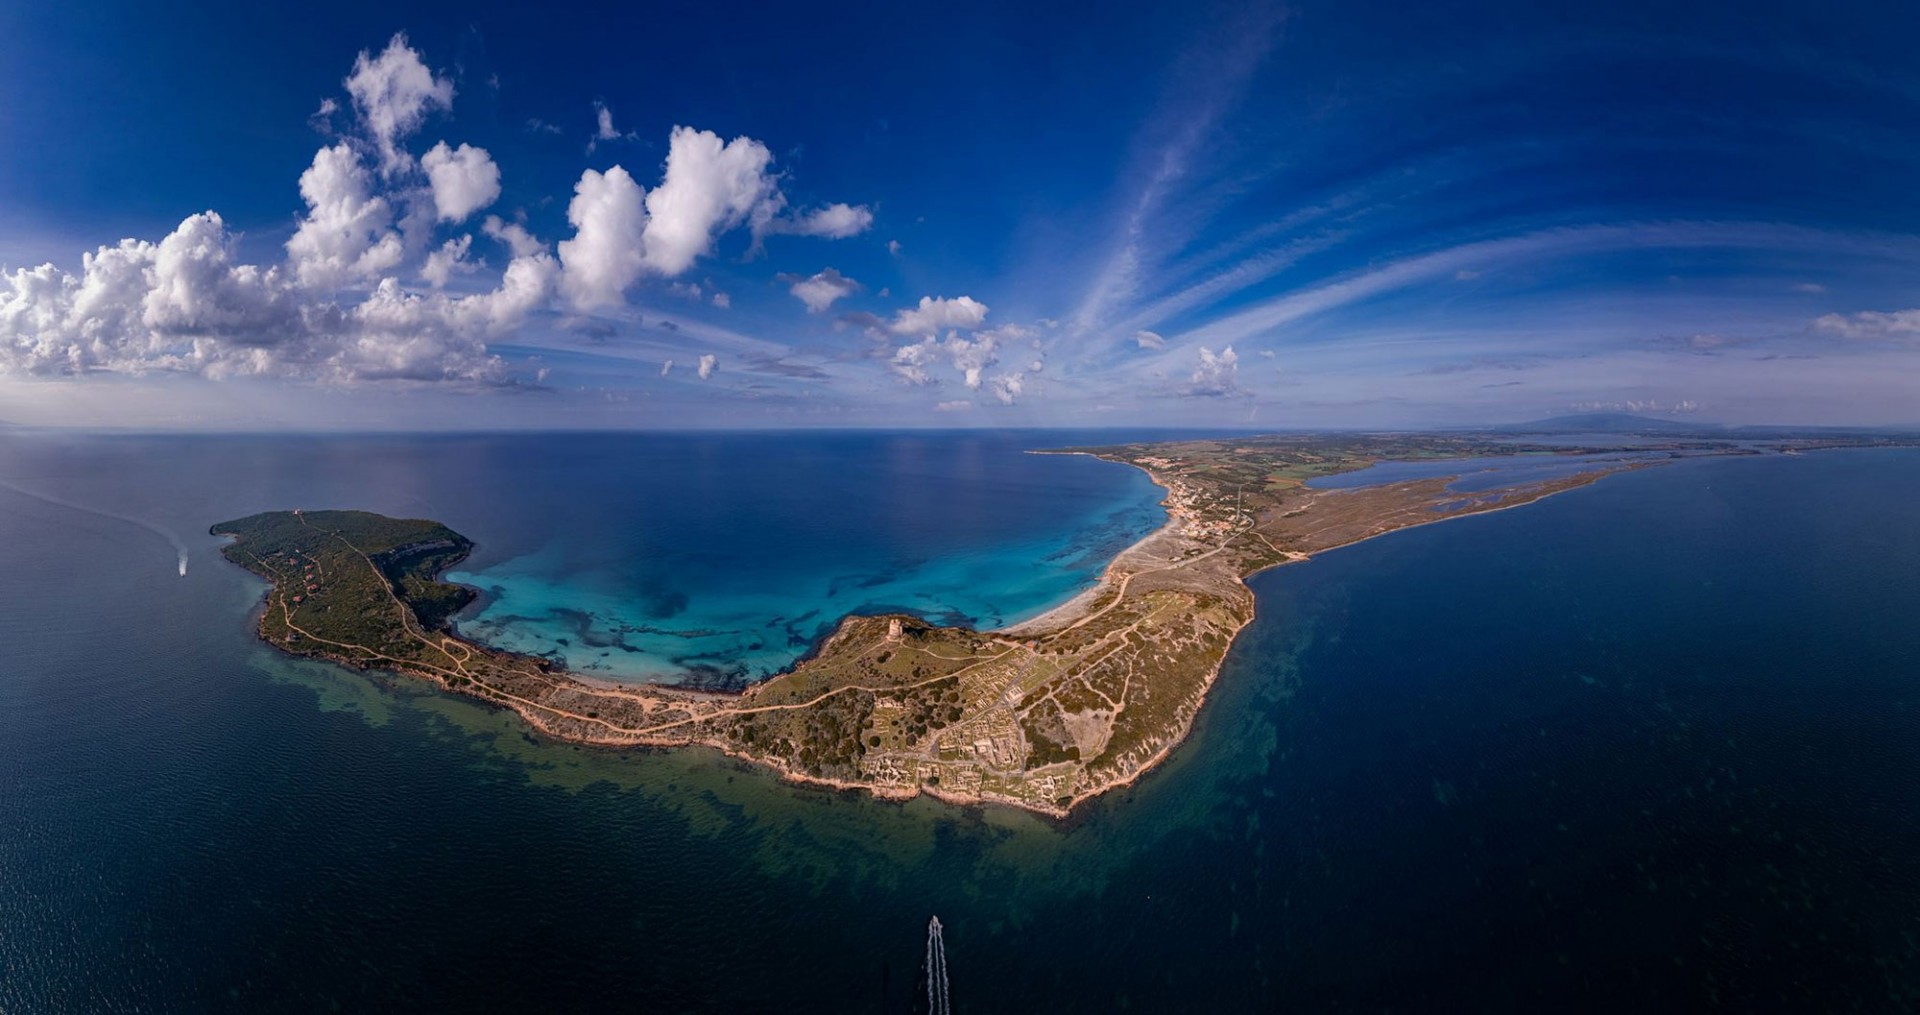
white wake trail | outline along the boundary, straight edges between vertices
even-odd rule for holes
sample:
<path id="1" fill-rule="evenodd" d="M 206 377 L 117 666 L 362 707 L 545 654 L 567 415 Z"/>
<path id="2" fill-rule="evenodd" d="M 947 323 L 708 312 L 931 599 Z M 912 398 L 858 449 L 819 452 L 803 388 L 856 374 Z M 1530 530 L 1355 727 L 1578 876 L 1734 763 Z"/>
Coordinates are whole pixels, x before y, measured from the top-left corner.
<path id="1" fill-rule="evenodd" d="M 184 577 L 187 573 L 189 554 L 187 546 L 175 533 L 151 521 L 128 515 L 98 509 L 26 488 L 5 480 L 0 480 L 0 486 L 24 496 L 54 505 L 112 520 L 131 524 L 155 534 L 168 541 L 177 554 L 179 575 Z"/>
<path id="2" fill-rule="evenodd" d="M 941 923 L 936 916 L 931 919 L 928 932 L 926 960 L 928 997 L 928 1005 L 931 1015 L 950 1015 L 951 1011 L 948 990 L 948 978 Z"/>

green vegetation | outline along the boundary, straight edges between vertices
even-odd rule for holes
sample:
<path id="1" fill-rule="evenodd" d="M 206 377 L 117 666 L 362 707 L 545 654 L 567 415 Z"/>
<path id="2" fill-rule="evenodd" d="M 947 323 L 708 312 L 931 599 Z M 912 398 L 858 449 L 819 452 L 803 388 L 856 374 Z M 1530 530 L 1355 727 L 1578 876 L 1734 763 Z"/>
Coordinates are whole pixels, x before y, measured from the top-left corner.
<path id="1" fill-rule="evenodd" d="M 472 591 L 435 580 L 438 573 L 466 556 L 473 544 L 437 521 L 395 519 L 360 511 L 268 512 L 214 525 L 212 533 L 237 537 L 222 552 L 227 558 L 274 582 L 278 610 L 268 609 L 262 619 L 263 636 L 286 646 L 301 645 L 302 654 L 338 655 L 359 665 L 384 659 L 444 661 L 444 654 L 417 635 L 420 631 L 437 629 L 472 598 Z"/>
<path id="2" fill-rule="evenodd" d="M 1310 490 L 1305 481 L 1384 460 L 1572 452 L 1549 443 L 1434 435 L 1336 435 L 1130 445 L 1081 451 L 1146 469 L 1167 491 L 1168 526 L 1117 557 L 1098 591 L 1043 618 L 998 633 L 941 627 L 900 616 L 848 617 L 814 655 L 788 672 L 738 694 L 703 693 L 671 687 L 609 685 L 554 671 L 549 660 L 491 649 L 459 638 L 446 625 L 472 594 L 436 577 L 471 551 L 469 540 L 439 523 L 348 511 L 272 512 L 215 525 L 212 531 L 234 537 L 224 555 L 273 583 L 259 622 L 262 638 L 291 653 L 409 674 L 513 710 L 549 736 L 606 745 L 710 745 L 803 779 L 901 797 L 927 791 L 958 800 L 997 800 L 1052 813 L 1141 775 L 1184 737 L 1236 633 L 1252 618 L 1253 598 L 1242 579 L 1254 571 L 1403 527 L 1528 502 L 1628 467 L 1614 460 L 1550 481 L 1460 495 L 1442 477 L 1340 491 Z M 1673 454 L 1756 453 L 1751 447 L 1675 439 L 1660 448 Z M 1828 446 L 1833 442 L 1782 442 L 1781 448 Z"/>

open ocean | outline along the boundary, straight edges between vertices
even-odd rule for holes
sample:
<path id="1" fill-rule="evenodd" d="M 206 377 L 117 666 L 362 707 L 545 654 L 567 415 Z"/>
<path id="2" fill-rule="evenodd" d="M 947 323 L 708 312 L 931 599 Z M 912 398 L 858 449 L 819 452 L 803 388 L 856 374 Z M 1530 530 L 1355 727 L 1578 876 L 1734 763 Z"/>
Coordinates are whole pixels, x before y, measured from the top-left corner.
<path id="1" fill-rule="evenodd" d="M 442 519 L 481 544 L 462 572 L 494 594 L 465 629 L 617 672 L 726 665 L 737 647 L 748 678 L 801 650 L 840 610 L 902 607 L 990 624 L 1031 614 L 1085 586 L 1112 552 L 1158 522 L 1157 491 L 1130 468 L 1022 449 L 1138 437 L 1112 434 L 142 438 L 0 434 L 0 584 L 0 1012 L 412 1011 L 911 1012 L 929 915 L 941 917 L 956 1012 L 1902 1010 L 1920 1002 L 1920 451 L 1858 451 L 1695 461 L 1635 471 L 1530 506 L 1397 533 L 1255 577 L 1259 616 L 1237 643 L 1189 741 L 1152 776 L 1057 823 L 1022 813 L 798 788 L 709 751 L 608 752 L 541 741 L 509 715 L 405 681 L 287 659 L 257 644 L 248 619 L 264 586 L 219 558 L 208 524 L 260 509 L 345 505 Z"/>

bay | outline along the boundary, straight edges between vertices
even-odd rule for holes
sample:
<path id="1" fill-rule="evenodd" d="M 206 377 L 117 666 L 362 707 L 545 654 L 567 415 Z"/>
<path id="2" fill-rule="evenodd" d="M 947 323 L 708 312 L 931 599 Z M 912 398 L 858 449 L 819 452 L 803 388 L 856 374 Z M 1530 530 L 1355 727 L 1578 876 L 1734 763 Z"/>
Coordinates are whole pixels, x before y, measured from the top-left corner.
<path id="1" fill-rule="evenodd" d="M 1893 1010 L 1915 1002 L 1920 891 L 1920 627 L 1920 452 L 1881 451 L 1693 461 L 1627 473 L 1525 508 L 1407 530 L 1256 576 L 1258 616 L 1236 645 L 1190 740 L 1156 773 L 1059 823 L 998 808 L 966 809 L 794 787 L 709 751 L 601 752 L 532 738 L 515 717 L 410 682 L 290 660 L 257 645 L 247 622 L 261 585 L 215 558 L 206 523 L 249 510 L 323 503 L 442 517 L 482 543 L 475 570 L 543 551 L 556 530 L 501 521 L 565 517 L 576 497 L 557 481 L 515 483 L 509 467 L 571 455 L 566 435 L 535 438 L 4 438 L 0 479 L 90 510 L 0 490 L 0 1012 L 538 1010 L 887 1012 L 909 1010 L 929 915 L 941 917 L 958 1011 L 1381 1010 L 1699 1007 Z M 1125 485 L 1071 517 L 1015 521 L 927 558 L 997 546 L 1102 545 L 1101 522 L 1134 501 Z M 1024 439 L 1009 435 L 998 449 L 1046 468 L 1101 463 L 1019 455 Z M 745 468 L 716 483 L 749 497 L 758 478 Z M 146 525 L 179 535 L 191 556 L 183 578 L 168 540 Z M 825 512 L 839 501 L 829 476 L 809 492 Z"/>

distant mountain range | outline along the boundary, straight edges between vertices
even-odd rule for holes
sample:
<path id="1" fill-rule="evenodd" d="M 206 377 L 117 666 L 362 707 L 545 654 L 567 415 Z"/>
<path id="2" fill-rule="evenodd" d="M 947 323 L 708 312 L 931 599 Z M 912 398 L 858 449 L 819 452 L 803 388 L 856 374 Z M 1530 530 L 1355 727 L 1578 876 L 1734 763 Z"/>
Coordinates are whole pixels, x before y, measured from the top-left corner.
<path id="1" fill-rule="evenodd" d="M 1490 427 L 1491 431 L 1506 433 L 1695 433 L 1719 431 L 1725 429 L 1722 424 L 1649 417 L 1617 412 L 1597 412 L 1560 416 L 1528 422 Z"/>

